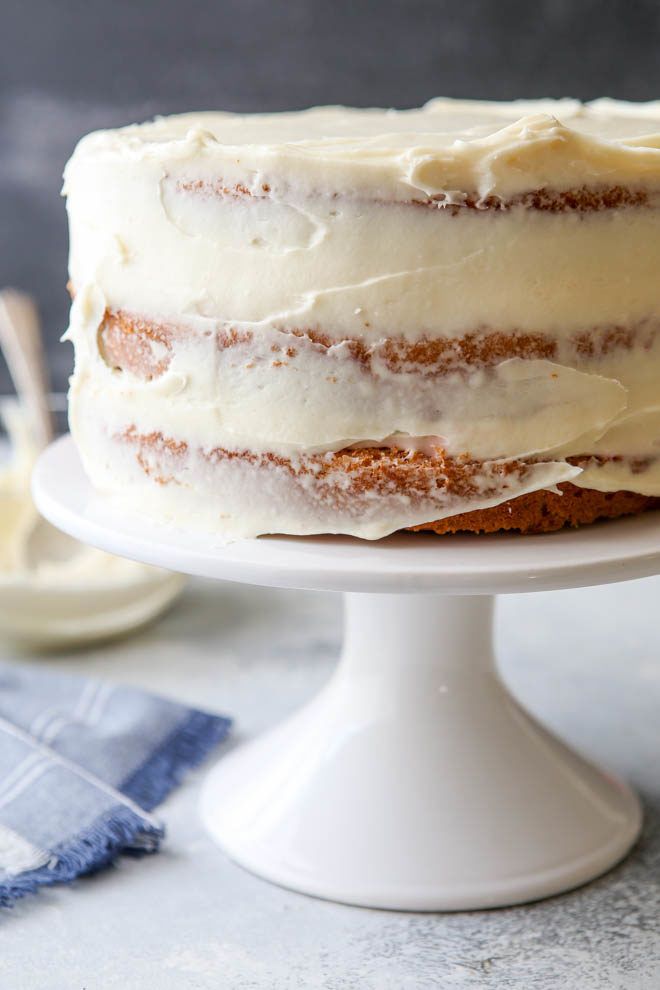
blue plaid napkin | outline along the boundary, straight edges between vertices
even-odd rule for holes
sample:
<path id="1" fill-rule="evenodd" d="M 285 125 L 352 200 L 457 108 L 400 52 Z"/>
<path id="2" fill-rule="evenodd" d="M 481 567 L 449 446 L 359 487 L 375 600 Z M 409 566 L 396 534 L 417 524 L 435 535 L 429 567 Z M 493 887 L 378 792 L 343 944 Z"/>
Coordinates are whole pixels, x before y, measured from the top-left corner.
<path id="1" fill-rule="evenodd" d="M 6 906 L 43 885 L 66 883 L 111 864 L 121 853 L 138 854 L 156 852 L 165 833 L 162 824 L 149 813 L 228 732 L 230 720 L 181 705 L 128 686 L 20 665 L 0 664 L 0 905 Z"/>

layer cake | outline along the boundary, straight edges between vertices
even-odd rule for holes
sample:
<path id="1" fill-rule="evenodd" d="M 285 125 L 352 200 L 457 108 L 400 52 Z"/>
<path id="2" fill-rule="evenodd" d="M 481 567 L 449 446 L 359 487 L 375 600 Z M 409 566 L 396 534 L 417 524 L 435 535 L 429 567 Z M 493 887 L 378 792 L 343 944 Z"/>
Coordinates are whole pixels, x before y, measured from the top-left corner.
<path id="1" fill-rule="evenodd" d="M 373 539 L 403 529 L 540 532 L 660 506 L 660 103 L 544 101 L 503 104 L 434 100 L 418 111 L 319 108 L 295 113 L 242 116 L 224 113 L 187 114 L 86 136 L 64 172 L 70 225 L 70 286 L 74 298 L 68 335 L 76 349 L 70 399 L 70 426 L 92 483 L 163 519 L 231 535 L 342 533 Z"/>

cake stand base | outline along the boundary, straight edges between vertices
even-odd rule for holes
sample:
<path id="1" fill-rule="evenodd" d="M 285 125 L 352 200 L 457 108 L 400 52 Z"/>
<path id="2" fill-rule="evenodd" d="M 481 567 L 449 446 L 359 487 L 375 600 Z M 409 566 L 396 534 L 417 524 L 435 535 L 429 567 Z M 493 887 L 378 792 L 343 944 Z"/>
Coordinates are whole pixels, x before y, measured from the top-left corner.
<path id="1" fill-rule="evenodd" d="M 627 853 L 640 831 L 641 813 L 637 799 L 623 783 L 592 766 L 535 722 L 508 693 L 495 671 L 491 635 L 493 598 L 461 596 L 346 594 L 346 635 L 342 659 L 330 682 L 310 704 L 279 727 L 222 759 L 206 781 L 202 803 L 203 821 L 213 837 L 239 864 L 274 882 L 316 896 L 357 905 L 404 910 L 457 910 L 501 906 L 536 899 L 575 887 L 605 872 Z"/>
<path id="2" fill-rule="evenodd" d="M 508 693 L 495 671 L 492 647 L 492 594 L 570 588 L 644 577 L 660 572 L 660 512 L 543 537 L 510 535 L 437 537 L 407 533 L 370 543 L 345 537 L 270 538 L 217 545 L 206 533 L 180 529 L 147 517 L 119 500 L 92 489 L 69 437 L 45 450 L 34 473 L 33 492 L 39 510 L 53 524 L 78 539 L 114 553 L 184 573 L 270 586 L 346 592 L 346 634 L 342 659 L 331 681 L 306 708 L 269 734 L 224 757 L 210 775 L 203 793 L 203 817 L 210 834 L 235 860 L 261 876 L 305 893 L 358 905 L 408 910 L 454 910 L 503 906 L 554 894 L 593 879 L 620 860 L 635 841 L 641 822 L 640 804 L 628 788 L 580 757 L 533 720 Z"/>

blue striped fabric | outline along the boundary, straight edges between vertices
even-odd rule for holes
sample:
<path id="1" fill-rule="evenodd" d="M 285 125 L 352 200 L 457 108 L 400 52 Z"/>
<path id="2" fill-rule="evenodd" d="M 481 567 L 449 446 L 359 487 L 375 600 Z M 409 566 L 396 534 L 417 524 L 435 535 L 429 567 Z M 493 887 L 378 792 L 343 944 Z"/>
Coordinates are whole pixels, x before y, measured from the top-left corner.
<path id="1" fill-rule="evenodd" d="M 6 906 L 43 885 L 66 882 L 111 864 L 121 853 L 140 854 L 157 851 L 164 835 L 163 825 L 149 813 L 227 733 L 231 722 L 227 718 L 194 709 L 129 687 L 24 665 L 0 664 L 0 906 Z"/>

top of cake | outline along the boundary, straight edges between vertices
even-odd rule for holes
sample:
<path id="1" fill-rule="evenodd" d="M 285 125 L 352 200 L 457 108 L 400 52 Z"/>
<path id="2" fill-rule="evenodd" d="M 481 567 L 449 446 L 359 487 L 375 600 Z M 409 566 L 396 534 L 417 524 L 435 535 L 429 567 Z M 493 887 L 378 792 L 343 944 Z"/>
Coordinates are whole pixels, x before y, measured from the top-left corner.
<path id="1" fill-rule="evenodd" d="M 506 103 L 434 99 L 420 109 L 394 110 L 321 107 L 298 112 L 243 115 L 215 112 L 181 114 L 115 130 L 96 132 L 81 140 L 68 173 L 80 159 L 122 156 L 180 163 L 194 158 L 215 167 L 224 160 L 227 182 L 233 169 L 258 173 L 253 191 L 263 188 L 263 173 L 274 173 L 282 182 L 340 192 L 365 190 L 399 200 L 431 195 L 459 202 L 461 194 L 507 198 L 538 188 L 558 190 L 600 185 L 660 185 L 660 101 L 636 104 L 604 99 L 585 104 L 569 99 L 510 102 Z"/>

